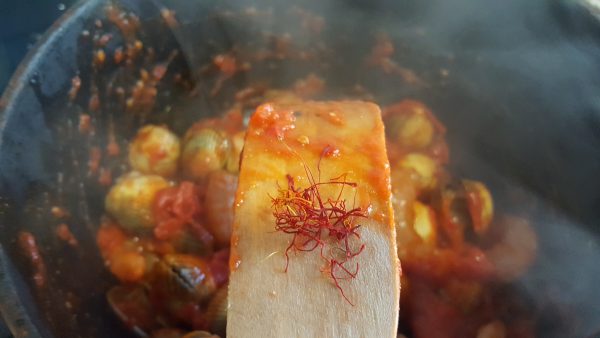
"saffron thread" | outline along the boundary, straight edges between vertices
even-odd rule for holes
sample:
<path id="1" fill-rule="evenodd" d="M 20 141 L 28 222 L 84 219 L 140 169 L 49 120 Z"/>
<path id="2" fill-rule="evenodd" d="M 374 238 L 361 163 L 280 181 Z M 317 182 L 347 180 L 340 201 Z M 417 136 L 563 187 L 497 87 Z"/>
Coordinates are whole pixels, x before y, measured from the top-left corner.
<path id="1" fill-rule="evenodd" d="M 286 175 L 288 187 L 279 189 L 277 197 L 271 197 L 273 212 L 275 219 L 275 231 L 292 235 L 291 240 L 284 253 L 286 259 L 285 272 L 289 270 L 290 252 L 310 252 L 319 249 L 320 257 L 326 262 L 320 272 L 328 273 L 334 285 L 349 304 L 354 305 L 346 295 L 340 281 L 355 279 L 359 271 L 359 263 L 352 264 L 354 259 L 365 250 L 365 245 L 361 241 L 359 231 L 361 224 L 355 225 L 356 218 L 366 218 L 368 214 L 359 207 L 354 207 L 356 196 L 356 189 L 351 209 L 346 204 L 346 200 L 342 198 L 345 188 L 357 188 L 357 183 L 347 181 L 347 175 L 343 174 L 326 181 L 321 181 L 321 162 L 323 158 L 329 151 L 329 145 L 322 152 L 317 165 L 318 174 L 316 179 L 304 161 L 302 161 L 305 173 L 308 180 L 308 186 L 304 188 L 297 187 L 292 176 Z M 330 198 L 324 199 L 321 195 L 321 188 L 325 186 L 339 187 L 339 191 L 334 199 Z"/>

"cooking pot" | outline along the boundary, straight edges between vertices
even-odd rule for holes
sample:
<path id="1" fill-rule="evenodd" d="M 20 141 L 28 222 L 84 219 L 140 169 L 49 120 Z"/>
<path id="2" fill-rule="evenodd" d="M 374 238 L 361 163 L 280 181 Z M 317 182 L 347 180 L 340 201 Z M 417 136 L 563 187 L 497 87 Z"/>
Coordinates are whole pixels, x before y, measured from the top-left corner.
<path id="1" fill-rule="evenodd" d="M 107 1 L 89 0 L 72 7 L 42 38 L 17 70 L 0 102 L 0 311 L 15 337 L 112 337 L 132 335 L 108 309 L 104 292 L 115 282 L 106 271 L 93 239 L 102 214 L 105 189 L 89 171 L 90 148 L 104 145 L 111 136 L 123 144 L 142 123 L 165 123 L 179 132 L 198 118 L 222 113 L 232 101 L 233 94 L 251 84 L 285 88 L 295 80 L 313 72 L 327 81 L 327 98 L 368 97 L 383 106 L 407 97 L 427 103 L 448 128 L 452 172 L 485 182 L 492 189 L 499 212 L 525 213 L 532 221 L 540 240 L 536 264 L 515 286 L 537 311 L 539 337 L 590 337 L 600 330 L 600 289 L 595 284 L 600 278 L 600 130 L 600 26 L 588 9 L 575 2 L 533 0 L 479 1 L 341 1 L 176 1 L 124 0 L 110 3 L 126 15 L 111 18 Z M 153 70 L 157 64 L 167 70 L 150 106 L 130 113 L 111 91 L 120 85 L 127 91 L 138 82 L 141 69 Z M 279 53 L 229 76 L 211 71 L 209 66 L 217 54 L 236 55 L 241 59 L 250 52 L 273 51 Z M 47 272 L 41 287 L 32 276 L 35 271 L 17 239 L 21 230 L 34 234 Z M 378 38 L 394 42 L 393 61 L 399 72 L 387 72 L 368 66 L 365 61 Z M 110 59 L 117 49 L 140 40 L 142 54 L 117 77 L 115 61 Z M 96 123 L 93 139 L 78 132 L 79 114 L 88 111 Z M 66 221 L 79 243 L 75 246 L 67 245 L 55 235 L 55 226 Z M 123 20 L 140 21 L 134 37 L 129 36 Z M 69 216 L 64 219 L 51 216 L 54 205 L 65 209 Z M 115 159 L 113 176 L 122 171 Z M 82 82 L 74 99 L 69 96 Z"/>

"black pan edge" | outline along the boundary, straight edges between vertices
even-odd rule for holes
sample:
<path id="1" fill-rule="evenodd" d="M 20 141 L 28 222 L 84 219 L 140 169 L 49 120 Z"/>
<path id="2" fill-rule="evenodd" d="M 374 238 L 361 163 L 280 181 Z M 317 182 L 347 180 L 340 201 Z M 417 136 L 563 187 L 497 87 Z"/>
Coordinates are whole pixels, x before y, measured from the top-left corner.
<path id="1" fill-rule="evenodd" d="M 95 10 L 105 0 L 82 0 L 70 8 L 62 17 L 57 20 L 28 53 L 20 64 L 8 83 L 7 87 L 0 99 L 0 134 L 4 131 L 7 119 L 12 115 L 22 98 L 23 90 L 38 68 L 38 64 L 50 54 L 50 48 L 60 42 L 69 28 L 80 22 L 81 18 L 89 16 L 88 13 Z M 0 313 L 15 338 L 30 338 L 43 336 L 34 323 L 34 319 L 27 312 L 24 305 L 15 280 L 11 275 L 7 257 L 3 248 L 0 245 Z M 2 144 L 2 139 L 0 139 L 0 147 Z"/>

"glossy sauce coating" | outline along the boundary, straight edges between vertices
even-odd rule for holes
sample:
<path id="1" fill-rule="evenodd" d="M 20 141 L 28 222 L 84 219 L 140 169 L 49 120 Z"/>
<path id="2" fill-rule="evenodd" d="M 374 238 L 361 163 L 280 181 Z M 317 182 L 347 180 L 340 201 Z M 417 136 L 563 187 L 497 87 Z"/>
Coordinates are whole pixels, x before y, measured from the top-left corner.
<path id="1" fill-rule="evenodd" d="M 236 201 L 231 260 L 230 264 L 237 265 L 230 278 L 229 295 L 228 334 L 232 337 L 270 336 L 373 337 L 396 337 L 399 288 L 399 265 L 397 257 L 391 200 L 389 174 L 383 127 L 378 106 L 371 103 L 357 101 L 309 102 L 298 104 L 267 103 L 260 106 L 250 120 L 243 155 Z M 313 175 L 318 183 L 332 179 L 345 180 L 356 183 L 356 188 L 342 190 L 325 185 L 321 191 L 324 200 L 338 198 L 345 199 L 348 204 L 367 211 L 367 218 L 360 221 L 360 236 L 365 245 L 364 252 L 356 258 L 360 268 L 355 279 L 345 281 L 343 288 L 353 306 L 346 301 L 323 272 L 323 262 L 316 251 L 290 255 L 289 269 L 284 273 L 285 263 L 284 252 L 291 238 L 281 233 L 274 233 L 274 220 L 271 207 L 271 199 L 286 182 L 287 174 L 301 187 L 309 185 L 308 175 Z"/>

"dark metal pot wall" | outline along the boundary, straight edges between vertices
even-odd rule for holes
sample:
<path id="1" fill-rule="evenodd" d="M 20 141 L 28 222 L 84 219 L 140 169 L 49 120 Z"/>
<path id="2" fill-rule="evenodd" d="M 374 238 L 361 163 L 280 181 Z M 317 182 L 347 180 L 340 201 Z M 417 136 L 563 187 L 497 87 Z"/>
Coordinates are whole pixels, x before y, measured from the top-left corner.
<path id="1" fill-rule="evenodd" d="M 326 79 L 332 97 L 347 95 L 357 82 L 374 93 L 375 100 L 383 105 L 409 96 L 426 102 L 447 126 L 452 157 L 451 169 L 460 175 L 482 180 L 490 185 L 501 211 L 517 212 L 526 210 L 531 214 L 541 242 L 537 263 L 518 286 L 540 308 L 552 308 L 558 311 L 541 311 L 539 337 L 588 336 L 598 329 L 600 289 L 593 284 L 600 278 L 600 179 L 596 176 L 600 168 L 600 84 L 597 75 L 600 70 L 599 26 L 580 6 L 549 1 L 436 1 L 424 2 L 372 1 L 313 1 L 300 2 L 325 18 L 326 25 L 319 39 L 326 51 L 318 61 L 279 61 L 269 66 L 259 66 L 229 82 L 223 92 L 211 99 L 200 81 L 200 95 L 193 99 L 163 87 L 155 108 L 146 121 L 166 123 L 179 130 L 197 118 L 221 112 L 235 90 L 261 79 L 283 87 L 299 76 L 313 71 Z M 93 82 L 89 60 L 95 49 L 82 38 L 82 31 L 94 26 L 94 19 L 104 17 L 104 2 L 93 0 L 74 6 L 48 33 L 20 66 L 0 102 L 0 310 L 16 337 L 110 337 L 129 334 L 107 309 L 103 293 L 112 282 L 96 249 L 94 232 L 103 208 L 104 189 L 87 175 L 85 141 L 75 133 L 78 102 L 69 104 L 67 97 L 72 78 L 79 73 L 84 83 Z M 294 6 L 287 2 L 255 1 L 256 8 L 273 7 L 275 14 L 264 20 L 230 20 L 214 13 L 239 9 L 239 2 L 164 1 L 164 5 L 175 9 L 180 25 L 175 31 L 161 23 L 158 2 L 127 0 L 122 5 L 141 17 L 141 36 L 145 45 L 154 47 L 159 58 L 178 48 L 179 54 L 171 68 L 185 72 L 189 65 L 200 65 L 237 44 L 254 43 L 256 48 L 266 46 L 262 31 L 299 33 L 284 15 Z M 385 33 L 396 43 L 395 61 L 424 78 L 423 85 L 410 85 L 400 78 L 364 69 L 364 59 L 380 33 Z M 43 289 L 34 286 L 31 271 L 15 240 L 21 229 L 35 234 L 48 267 L 48 282 Z M 75 250 L 58 241 L 52 231 L 55 221 L 47 215 L 50 206 L 64 204 L 71 213 L 70 225 L 81 245 Z M 117 120 L 117 136 L 125 141 L 143 120 L 112 114 Z M 316 43 L 310 36 L 298 36 L 296 43 L 306 46 Z M 87 99 L 90 89 L 83 86 L 81 95 Z M 99 128 L 106 127 L 108 119 L 98 121 Z M 107 111 L 111 102 L 102 102 Z"/>

